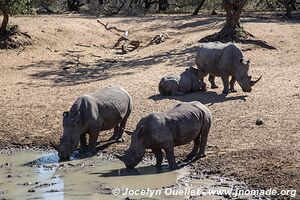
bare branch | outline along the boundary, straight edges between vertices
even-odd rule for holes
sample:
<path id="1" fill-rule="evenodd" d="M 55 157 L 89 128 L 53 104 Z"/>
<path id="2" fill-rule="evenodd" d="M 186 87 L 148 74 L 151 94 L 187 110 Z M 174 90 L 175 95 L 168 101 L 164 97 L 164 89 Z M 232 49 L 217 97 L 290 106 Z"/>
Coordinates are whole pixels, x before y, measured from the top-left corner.
<path id="1" fill-rule="evenodd" d="M 105 24 L 99 20 L 97 20 L 97 22 L 104 26 L 105 29 L 109 31 L 111 30 L 115 30 L 119 32 L 123 32 L 123 33 L 127 31 L 125 30 L 123 30 L 118 28 L 114 26 L 108 27 L 108 23 Z"/>

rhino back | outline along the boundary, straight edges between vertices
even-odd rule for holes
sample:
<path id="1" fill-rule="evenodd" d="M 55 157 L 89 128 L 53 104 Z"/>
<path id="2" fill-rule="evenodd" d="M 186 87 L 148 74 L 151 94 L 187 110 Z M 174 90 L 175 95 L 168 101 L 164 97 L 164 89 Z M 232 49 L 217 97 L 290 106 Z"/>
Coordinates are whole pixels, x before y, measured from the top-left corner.
<path id="1" fill-rule="evenodd" d="M 218 42 L 211 42 L 202 46 L 199 50 L 196 57 L 196 63 L 199 69 L 203 69 L 210 74 L 216 76 L 220 76 L 220 73 L 226 73 L 231 74 L 233 70 L 234 72 L 233 66 L 234 68 L 234 63 L 238 58 L 241 51 L 240 50 L 237 46 L 231 43 L 227 43 L 225 44 Z"/>
<path id="2" fill-rule="evenodd" d="M 183 102 L 178 104 L 167 112 L 165 113 L 166 123 L 166 124 L 173 136 L 174 144 L 175 146 L 180 145 L 186 144 L 190 142 L 196 138 L 200 133 L 203 121 L 204 116 L 207 112 L 203 105 L 199 102 L 191 102 L 187 103 Z"/>
<path id="3" fill-rule="evenodd" d="M 84 95 L 79 98 L 82 102 L 81 111 L 84 117 L 84 123 L 88 126 L 97 126 L 97 124 L 102 122 L 102 130 L 107 130 L 113 128 L 121 122 L 121 121 L 126 115 L 130 108 L 132 110 L 132 100 L 129 94 L 125 90 L 120 87 L 114 86 L 116 87 L 107 87 L 94 93 L 88 94 L 89 95 Z"/>

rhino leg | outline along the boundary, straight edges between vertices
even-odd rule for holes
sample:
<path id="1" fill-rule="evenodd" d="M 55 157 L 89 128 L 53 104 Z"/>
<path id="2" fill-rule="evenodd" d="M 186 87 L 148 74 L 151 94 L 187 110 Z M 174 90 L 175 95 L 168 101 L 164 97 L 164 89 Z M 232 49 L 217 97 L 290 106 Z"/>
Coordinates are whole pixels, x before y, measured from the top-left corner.
<path id="1" fill-rule="evenodd" d="M 79 151 L 80 153 L 84 153 L 87 149 L 87 146 L 86 133 L 85 133 L 81 135 L 80 138 L 80 147 Z"/>
<path id="2" fill-rule="evenodd" d="M 118 142 L 123 142 L 125 141 L 122 136 L 123 136 L 123 134 L 125 130 L 126 124 L 132 109 L 132 106 L 130 106 L 130 107 L 127 111 L 126 115 L 125 116 L 121 122 L 119 126 L 119 129 L 117 135 L 115 139 Z"/>
<path id="3" fill-rule="evenodd" d="M 211 123 L 210 120 L 205 120 L 204 118 L 203 122 L 204 121 L 201 129 L 200 136 L 200 149 L 196 157 L 197 158 L 201 158 L 206 157 L 205 149 L 206 149 L 207 144 L 208 134 L 210 130 Z"/>
<path id="4" fill-rule="evenodd" d="M 121 123 L 117 125 L 114 129 L 114 132 L 112 136 L 108 139 L 109 141 L 114 140 L 118 142 L 124 142 L 124 141 L 122 137 L 123 133 L 124 133 L 126 121 L 125 123 L 125 125 L 123 121 Z"/>
<path id="5" fill-rule="evenodd" d="M 118 131 L 115 138 L 114 139 L 118 142 L 123 142 L 125 141 L 122 136 L 123 136 L 124 130 L 125 132 L 125 128 L 127 121 L 128 117 L 125 117 L 121 122 L 119 126 L 118 127 Z"/>
<path id="6" fill-rule="evenodd" d="M 154 165 L 158 168 L 161 168 L 162 166 L 163 157 L 163 153 L 161 149 L 162 148 L 151 148 L 151 149 L 153 152 L 155 156 L 156 160 L 156 165 Z"/>
<path id="7" fill-rule="evenodd" d="M 192 151 L 186 156 L 186 157 L 183 161 L 183 162 L 187 162 L 193 159 L 197 154 L 199 150 L 200 146 L 200 135 L 199 135 L 193 140 L 194 144 Z"/>
<path id="8" fill-rule="evenodd" d="M 215 84 L 215 76 L 211 75 L 210 74 L 208 79 L 211 85 L 211 89 L 214 89 L 219 87 Z"/>
<path id="9" fill-rule="evenodd" d="M 114 140 L 116 140 L 119 134 L 120 130 L 120 124 L 119 124 L 114 128 L 114 132 L 112 136 L 108 139 L 109 141 Z"/>
<path id="10" fill-rule="evenodd" d="M 96 153 L 96 148 L 97 142 L 98 136 L 99 138 L 100 128 L 98 127 L 93 127 L 95 128 L 91 128 L 89 131 L 89 139 L 88 152 L 94 154 Z"/>
<path id="11" fill-rule="evenodd" d="M 201 68 L 200 70 L 199 68 L 198 74 L 199 80 L 200 80 L 204 83 L 205 83 L 204 80 L 204 76 L 205 78 L 208 74 L 206 71 Z"/>
<path id="12" fill-rule="evenodd" d="M 169 165 L 169 168 L 172 170 L 178 169 L 178 166 L 175 159 L 174 152 L 174 145 L 169 145 L 168 147 L 164 148 L 164 149 L 166 153 L 166 157 L 168 161 Z"/>
<path id="13" fill-rule="evenodd" d="M 234 88 L 235 82 L 236 82 L 236 78 L 233 76 L 232 75 L 230 82 L 230 92 L 234 93 L 237 92 Z"/>
<path id="14" fill-rule="evenodd" d="M 229 76 L 221 76 L 221 77 L 223 84 L 224 89 L 223 89 L 222 93 L 224 94 L 228 94 L 230 90 L 229 89 Z"/>

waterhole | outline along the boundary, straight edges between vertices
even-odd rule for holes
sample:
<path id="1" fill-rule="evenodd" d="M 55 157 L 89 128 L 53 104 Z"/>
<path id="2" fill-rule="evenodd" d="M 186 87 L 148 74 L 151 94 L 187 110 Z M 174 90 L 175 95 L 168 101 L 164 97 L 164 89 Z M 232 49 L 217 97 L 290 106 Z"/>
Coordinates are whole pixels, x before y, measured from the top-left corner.
<path id="1" fill-rule="evenodd" d="M 191 173 L 188 167 L 173 171 L 169 171 L 165 165 L 160 171 L 150 164 L 140 164 L 136 169 L 132 170 L 125 169 L 123 163 L 118 160 L 102 155 L 81 159 L 76 159 L 72 158 L 71 161 L 60 162 L 56 153 L 52 152 L 20 151 L 17 152 L 0 154 L 0 199 L 53 199 L 58 200 L 75 199 L 122 199 L 126 198 L 141 199 L 145 199 L 150 196 L 155 199 L 183 199 L 190 195 L 186 189 L 185 194 L 176 193 L 176 191 L 189 188 L 192 186 L 203 192 L 209 189 L 229 189 L 235 187 L 246 187 L 243 183 L 224 178 L 209 176 L 211 177 Z M 198 199 L 226 199 L 229 195 L 198 195 Z M 147 189 L 154 189 L 162 192 L 152 194 Z M 133 193 L 135 191 L 140 191 L 144 190 L 145 194 Z M 117 195 L 113 194 L 119 192 Z"/>

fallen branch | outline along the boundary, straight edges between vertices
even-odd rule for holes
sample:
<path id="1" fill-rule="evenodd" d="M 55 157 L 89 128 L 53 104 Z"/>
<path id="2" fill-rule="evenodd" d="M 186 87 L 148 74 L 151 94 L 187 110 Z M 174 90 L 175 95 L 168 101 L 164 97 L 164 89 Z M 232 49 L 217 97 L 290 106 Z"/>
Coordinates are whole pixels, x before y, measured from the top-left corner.
<path id="1" fill-rule="evenodd" d="M 159 34 L 155 36 L 150 42 L 147 46 L 154 44 L 159 44 L 163 42 L 165 42 L 166 39 L 169 39 L 169 37 L 163 34 Z"/>
<path id="2" fill-rule="evenodd" d="M 118 47 L 122 41 L 128 41 L 128 37 L 122 36 L 117 40 L 117 41 L 113 47 L 114 48 Z"/>
<path id="3" fill-rule="evenodd" d="M 125 54 L 129 52 L 133 51 L 141 46 L 141 42 L 138 40 L 130 40 L 128 36 L 128 31 L 124 30 L 122 30 L 114 26 L 109 27 L 107 22 L 106 24 L 105 24 L 99 20 L 96 21 L 105 27 L 104 28 L 108 31 L 115 30 L 123 33 L 122 35 L 118 34 L 116 34 L 120 36 L 120 37 L 117 41 L 113 46 L 111 49 L 121 49 L 122 53 Z M 108 48 L 103 45 L 101 45 L 102 47 L 106 48 Z"/>
<path id="4" fill-rule="evenodd" d="M 108 23 L 105 24 L 99 20 L 97 20 L 97 22 L 104 26 L 105 29 L 109 31 L 111 30 L 115 30 L 119 32 L 123 32 L 123 33 L 127 31 L 125 30 L 123 30 L 118 28 L 114 26 L 108 27 Z"/>

